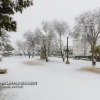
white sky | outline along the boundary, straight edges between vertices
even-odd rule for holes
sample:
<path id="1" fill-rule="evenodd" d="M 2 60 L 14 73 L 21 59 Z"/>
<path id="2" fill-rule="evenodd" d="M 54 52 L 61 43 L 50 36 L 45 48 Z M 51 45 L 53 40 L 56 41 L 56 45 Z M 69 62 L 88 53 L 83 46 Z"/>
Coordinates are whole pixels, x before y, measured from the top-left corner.
<path id="1" fill-rule="evenodd" d="M 41 22 L 44 20 L 55 20 L 53 19 L 63 20 L 67 22 L 71 28 L 73 27 L 75 22 L 74 22 L 75 17 L 82 13 L 86 11 L 95 9 L 99 7 L 100 7 L 100 1 L 98 0 L 34 0 L 34 5 L 24 10 L 22 14 L 18 13 L 16 13 L 13 17 L 17 22 L 17 32 L 13 32 L 9 33 L 12 38 L 10 38 L 13 46 L 16 47 L 14 46 L 17 39 L 18 40 L 23 40 L 23 33 L 28 30 L 34 31 L 37 28 L 35 27 L 39 27 L 41 26 Z M 69 46 L 73 45 L 72 43 L 72 39 L 69 38 Z M 68 36 L 64 36 L 63 39 L 65 42 L 64 44 L 66 45 L 67 44 L 66 41 L 66 37 Z"/>

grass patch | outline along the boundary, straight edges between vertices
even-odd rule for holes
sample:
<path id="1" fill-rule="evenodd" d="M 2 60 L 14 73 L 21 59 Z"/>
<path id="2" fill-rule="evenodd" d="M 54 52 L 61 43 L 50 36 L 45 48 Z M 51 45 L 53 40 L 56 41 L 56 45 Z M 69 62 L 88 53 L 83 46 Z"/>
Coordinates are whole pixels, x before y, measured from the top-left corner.
<path id="1" fill-rule="evenodd" d="M 6 74 L 7 73 L 7 69 L 1 70 L 0 68 L 0 74 Z"/>
<path id="2" fill-rule="evenodd" d="M 60 61 L 54 60 L 52 60 L 48 59 L 48 62 L 51 62 L 60 63 Z M 37 59 L 37 60 L 46 62 L 46 59 Z"/>
<path id="3" fill-rule="evenodd" d="M 43 63 L 34 61 L 26 61 L 22 63 L 25 63 L 23 64 L 30 65 L 43 65 Z"/>
<path id="4" fill-rule="evenodd" d="M 78 70 L 83 71 L 87 71 L 95 73 L 100 74 L 100 68 L 83 68 Z"/>

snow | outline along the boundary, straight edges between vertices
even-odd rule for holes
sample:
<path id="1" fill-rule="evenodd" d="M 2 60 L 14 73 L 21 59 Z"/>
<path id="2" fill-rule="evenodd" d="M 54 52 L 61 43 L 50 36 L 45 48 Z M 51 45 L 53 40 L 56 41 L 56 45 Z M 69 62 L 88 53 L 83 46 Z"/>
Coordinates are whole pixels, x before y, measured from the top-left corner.
<path id="1" fill-rule="evenodd" d="M 100 74 L 96 74 L 91 72 L 80 71 L 77 69 L 80 69 L 84 67 L 92 67 L 91 64 L 92 64 L 91 61 L 77 60 L 69 59 L 70 63 L 68 66 L 64 61 L 63 63 L 61 58 L 49 57 L 50 61 L 48 62 L 38 60 L 39 58 L 38 56 L 31 58 L 20 56 L 16 56 L 14 57 L 6 57 L 2 59 L 2 62 L 0 62 L 0 68 L 3 69 L 7 69 L 7 74 L 1 74 L 0 77 L 0 81 L 3 82 L 8 82 L 6 81 L 15 82 L 23 82 L 21 81 L 28 82 L 37 82 L 37 85 L 22 85 L 25 87 L 21 88 L 17 88 L 13 89 L 14 88 L 8 89 L 2 89 L 0 92 L 0 100 L 100 100 Z M 32 62 L 35 64 L 33 65 L 27 65 L 23 63 L 27 61 L 28 62 Z M 100 64 L 98 61 L 96 67 L 99 67 L 100 65 Z"/>
<path id="2" fill-rule="evenodd" d="M 18 3 L 18 0 L 11 0 L 9 1 L 16 2 L 17 1 Z M 26 1 L 28 0 L 24 0 L 22 1 Z"/>
<path id="3" fill-rule="evenodd" d="M 16 3 L 14 2 L 18 2 L 18 0 L 10 0 L 10 1 Z M 0 6 L 2 3 L 2 1 L 0 1 Z M 23 0 L 23 1 L 27 1 L 28 0 Z M 32 0 L 29 0 L 30 1 Z"/>

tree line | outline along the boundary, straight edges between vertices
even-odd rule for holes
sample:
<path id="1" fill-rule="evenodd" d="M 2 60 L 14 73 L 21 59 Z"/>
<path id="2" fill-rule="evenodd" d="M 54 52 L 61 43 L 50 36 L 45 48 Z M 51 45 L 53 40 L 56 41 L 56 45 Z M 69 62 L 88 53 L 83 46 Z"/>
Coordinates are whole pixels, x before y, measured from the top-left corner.
<path id="1" fill-rule="evenodd" d="M 39 45 L 45 48 L 47 48 L 48 55 L 50 55 L 51 49 L 52 48 L 57 50 L 58 46 L 58 40 L 56 34 L 56 32 L 59 36 L 60 42 L 60 48 L 59 48 L 63 59 L 63 57 L 64 57 L 62 52 L 61 41 L 63 35 L 68 33 L 71 36 L 75 39 L 80 39 L 82 42 L 83 47 L 84 51 L 87 47 L 87 44 L 89 44 L 91 45 L 92 61 L 92 65 L 94 65 L 94 56 L 95 58 L 97 54 L 95 52 L 98 51 L 96 47 L 97 41 L 97 37 L 99 36 L 100 30 L 100 8 L 99 8 L 92 11 L 87 11 L 81 14 L 75 18 L 75 24 L 72 30 L 72 32 L 69 31 L 69 27 L 67 23 L 64 21 L 55 20 L 50 22 L 51 21 L 43 21 L 42 24 L 42 29 L 38 28 L 33 32 L 29 31 L 25 32 L 24 36 L 25 40 L 25 42 L 21 44 L 26 45 L 27 43 L 27 50 L 30 54 L 31 51 L 33 51 L 34 47 L 39 46 Z M 17 22 L 10 16 L 13 15 L 17 12 L 18 12 L 22 13 L 24 8 L 25 8 L 29 7 L 33 5 L 33 1 L 31 0 L 0 0 L 0 40 L 4 40 L 5 37 L 7 39 L 7 35 L 5 36 L 6 31 L 7 32 L 10 32 L 15 31 L 16 33 L 17 26 Z M 4 41 L 1 43 L 3 47 L 4 45 Z M 21 46 L 21 48 L 23 47 L 25 46 Z M 93 54 L 95 53 L 95 55 Z M 46 34 L 43 34 L 44 33 Z M 45 41 L 47 42 L 44 42 Z"/>
<path id="2" fill-rule="evenodd" d="M 56 20 L 50 21 L 42 21 L 41 26 L 43 27 L 39 28 L 37 28 L 33 31 L 35 32 L 32 32 L 29 30 L 25 32 L 23 36 L 25 40 L 25 41 L 22 42 L 21 40 L 17 40 L 17 42 L 16 43 L 19 48 L 23 50 L 23 53 L 26 57 L 25 52 L 26 50 L 29 56 L 29 59 L 31 54 L 33 58 L 33 54 L 34 50 L 36 50 L 40 45 L 40 49 L 41 48 L 45 49 L 45 57 L 46 55 L 51 56 L 51 54 L 53 51 L 58 52 L 56 51 L 60 51 L 62 58 L 64 58 L 64 56 L 62 50 L 62 36 L 68 34 L 69 34 L 70 31 L 69 26 L 67 23 L 68 22 L 62 21 L 61 21 L 54 19 Z M 59 36 L 59 40 L 58 38 Z"/>

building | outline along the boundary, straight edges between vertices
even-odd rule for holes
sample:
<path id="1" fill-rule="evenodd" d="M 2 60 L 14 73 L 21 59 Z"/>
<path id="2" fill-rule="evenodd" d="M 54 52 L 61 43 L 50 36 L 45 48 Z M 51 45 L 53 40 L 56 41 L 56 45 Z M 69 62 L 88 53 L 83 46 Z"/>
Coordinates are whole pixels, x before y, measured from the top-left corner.
<path id="1" fill-rule="evenodd" d="M 90 51 L 91 49 L 91 45 L 87 43 L 88 44 L 82 44 L 81 40 L 73 40 L 73 55 L 76 56 L 90 56 L 91 55 Z M 100 45 L 100 36 L 98 36 L 96 45 Z"/>

